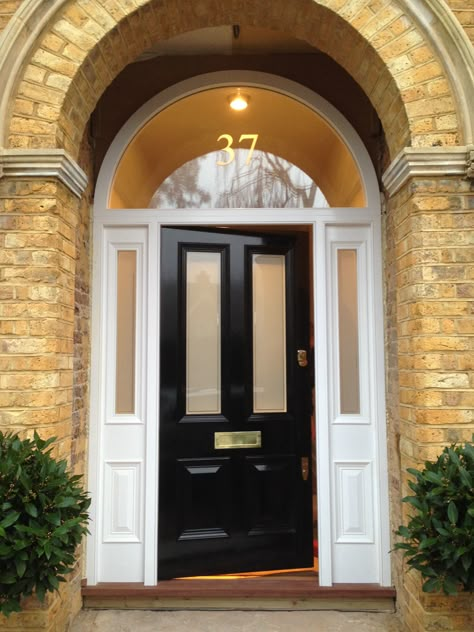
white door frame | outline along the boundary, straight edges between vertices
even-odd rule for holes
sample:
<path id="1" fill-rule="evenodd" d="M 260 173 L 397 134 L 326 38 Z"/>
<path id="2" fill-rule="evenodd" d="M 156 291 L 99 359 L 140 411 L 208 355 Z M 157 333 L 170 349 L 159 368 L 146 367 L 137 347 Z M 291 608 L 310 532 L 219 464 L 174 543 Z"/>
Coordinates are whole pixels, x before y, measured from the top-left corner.
<path id="1" fill-rule="evenodd" d="M 91 415 L 89 449 L 89 486 L 92 498 L 91 512 L 92 522 L 87 551 L 87 579 L 89 586 L 101 581 L 113 581 L 104 569 L 108 565 L 118 569 L 111 572 L 117 581 L 139 581 L 151 586 L 157 583 L 159 369 L 159 243 L 161 226 L 171 225 L 311 225 L 313 232 L 313 249 L 316 383 L 316 442 L 318 493 L 319 583 L 325 585 L 348 580 L 340 568 L 342 557 L 353 557 L 355 567 L 369 545 L 373 553 L 373 577 L 369 581 L 391 586 L 389 554 L 389 521 L 383 342 L 382 275 L 380 196 L 375 172 L 369 156 L 357 133 L 340 113 L 322 98 L 300 84 L 270 74 L 246 71 L 227 71 L 203 75 L 181 82 L 157 95 L 136 112 L 122 128 L 109 148 L 99 174 L 94 203 L 91 390 Z M 118 162 L 135 134 L 162 109 L 181 98 L 205 89 L 238 84 L 271 89 L 298 100 L 314 110 L 330 124 L 345 142 L 360 170 L 367 202 L 366 208 L 296 209 L 244 209 L 191 210 L 107 209 L 110 189 Z M 352 430 L 370 427 L 373 454 L 358 458 L 336 449 L 335 440 L 342 427 L 330 411 L 332 359 L 334 355 L 329 336 L 332 324 L 328 295 L 333 279 L 331 269 L 332 244 L 359 244 L 364 227 L 364 268 L 360 273 L 366 275 L 369 309 L 370 335 L 367 343 L 370 355 L 369 380 L 371 419 L 367 421 L 349 420 Z M 125 428 L 119 421 L 107 418 L 107 400 L 108 308 L 103 307 L 110 303 L 110 277 L 105 276 L 110 247 L 133 242 L 129 232 L 133 226 L 142 237 L 143 267 L 142 287 L 146 295 L 141 319 L 147 329 L 142 357 L 144 375 L 143 418 L 133 422 L 133 438 L 142 445 L 133 456 L 105 453 L 112 430 L 118 438 Z M 106 537 L 104 480 L 110 464 L 123 468 L 117 480 L 122 478 L 126 489 L 135 489 L 126 506 L 133 506 L 135 529 L 126 537 Z M 357 472 L 347 481 L 361 491 L 361 507 L 346 513 L 335 500 L 338 472 Z M 132 571 L 123 551 L 128 551 L 137 563 Z M 370 508 L 375 516 L 370 528 L 364 521 L 370 520 Z M 353 227 L 354 241 L 345 239 Z M 131 572 L 131 579 L 125 579 L 120 572 Z M 369 489 L 370 505 L 363 489 Z M 130 480 L 124 472 L 132 472 Z"/>

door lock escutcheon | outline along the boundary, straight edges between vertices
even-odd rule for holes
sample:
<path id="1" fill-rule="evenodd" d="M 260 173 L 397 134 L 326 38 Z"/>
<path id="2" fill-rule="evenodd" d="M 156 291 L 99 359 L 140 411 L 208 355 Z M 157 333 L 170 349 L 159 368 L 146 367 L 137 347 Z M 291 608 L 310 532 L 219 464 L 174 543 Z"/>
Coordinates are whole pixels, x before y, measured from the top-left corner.
<path id="1" fill-rule="evenodd" d="M 300 367 L 304 367 L 308 366 L 308 358 L 307 351 L 304 349 L 301 349 L 297 350 L 297 360 L 298 364 Z"/>

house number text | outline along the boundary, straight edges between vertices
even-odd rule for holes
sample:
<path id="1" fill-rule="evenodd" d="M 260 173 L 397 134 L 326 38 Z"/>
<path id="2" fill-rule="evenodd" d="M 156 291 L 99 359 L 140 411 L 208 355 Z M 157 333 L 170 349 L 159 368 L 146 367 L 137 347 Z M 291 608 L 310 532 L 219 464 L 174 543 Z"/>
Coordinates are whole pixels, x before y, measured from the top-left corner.
<path id="1" fill-rule="evenodd" d="M 216 164 L 220 166 L 226 166 L 230 164 L 235 158 L 235 152 L 233 147 L 234 139 L 230 134 L 222 134 L 218 137 L 217 141 L 225 140 L 226 144 L 221 150 L 227 153 L 228 158 L 224 161 L 219 160 Z M 250 140 L 251 142 L 246 161 L 246 165 L 250 164 L 253 152 L 255 148 L 258 138 L 258 134 L 242 134 L 238 141 L 239 145 L 242 141 Z"/>

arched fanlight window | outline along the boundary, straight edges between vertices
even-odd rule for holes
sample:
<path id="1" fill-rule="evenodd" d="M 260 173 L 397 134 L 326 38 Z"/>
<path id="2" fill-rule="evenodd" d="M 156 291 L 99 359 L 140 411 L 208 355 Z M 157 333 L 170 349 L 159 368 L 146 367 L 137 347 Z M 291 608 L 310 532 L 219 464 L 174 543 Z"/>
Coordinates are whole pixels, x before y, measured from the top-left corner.
<path id="1" fill-rule="evenodd" d="M 240 87 L 249 105 L 244 109 L 235 112 L 229 105 L 236 88 L 225 87 L 208 89 L 180 99 L 159 112 L 140 129 L 123 153 L 115 173 L 109 199 L 109 208 L 298 208 L 357 207 L 366 206 L 366 201 L 360 173 L 351 152 L 335 130 L 321 115 L 295 99 L 271 90 L 253 87 Z"/>

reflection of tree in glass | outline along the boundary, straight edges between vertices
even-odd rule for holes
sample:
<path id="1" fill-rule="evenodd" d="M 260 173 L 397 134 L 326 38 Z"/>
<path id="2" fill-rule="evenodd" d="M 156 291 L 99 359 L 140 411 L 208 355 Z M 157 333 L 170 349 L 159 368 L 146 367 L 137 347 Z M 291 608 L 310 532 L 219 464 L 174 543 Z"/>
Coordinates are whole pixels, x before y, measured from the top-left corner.
<path id="1" fill-rule="evenodd" d="M 185 163 L 164 180 L 153 196 L 150 204 L 151 208 L 276 208 L 302 208 L 329 207 L 325 197 L 312 178 L 297 166 L 274 154 L 257 150 L 252 153 L 250 164 L 246 164 L 249 154 L 247 149 L 235 148 L 235 158 L 228 164 L 222 167 L 216 164 L 222 157 L 222 151 L 211 152 Z"/>
<path id="2" fill-rule="evenodd" d="M 230 208 L 313 208 L 318 194 L 318 206 L 327 206 L 327 202 L 314 181 L 304 172 L 296 166 L 284 159 L 268 152 L 258 151 L 254 152 L 250 165 L 238 165 L 238 149 L 236 155 L 236 168 L 229 188 L 220 194 L 217 203 L 217 207 Z"/>
<path id="3" fill-rule="evenodd" d="M 179 168 L 168 177 L 160 186 L 155 193 L 150 203 L 150 208 L 201 208 L 210 206 L 211 196 L 209 193 L 199 186 L 198 179 L 201 168 L 201 164 L 205 156 L 202 156 L 186 163 Z"/>

